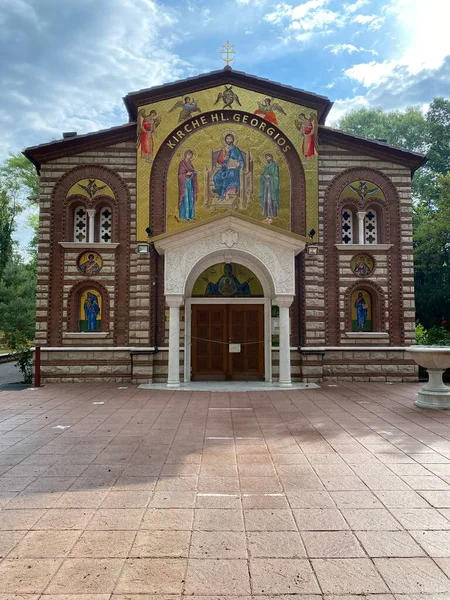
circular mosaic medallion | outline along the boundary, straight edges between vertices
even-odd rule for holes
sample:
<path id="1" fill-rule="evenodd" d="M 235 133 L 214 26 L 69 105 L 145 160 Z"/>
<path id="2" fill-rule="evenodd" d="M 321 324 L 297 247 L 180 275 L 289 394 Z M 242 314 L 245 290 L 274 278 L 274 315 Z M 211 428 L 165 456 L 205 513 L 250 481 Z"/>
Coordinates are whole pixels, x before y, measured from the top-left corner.
<path id="1" fill-rule="evenodd" d="M 370 255 L 364 254 L 358 254 L 351 259 L 351 268 L 353 273 L 357 276 L 361 277 L 365 277 L 370 276 L 373 272 L 375 267 L 375 263 L 374 259 Z"/>
<path id="2" fill-rule="evenodd" d="M 77 260 L 77 269 L 85 275 L 90 276 L 97 275 L 101 270 L 103 265 L 103 261 L 101 257 L 97 252 L 89 251 L 90 252 L 85 252 L 80 255 Z"/>

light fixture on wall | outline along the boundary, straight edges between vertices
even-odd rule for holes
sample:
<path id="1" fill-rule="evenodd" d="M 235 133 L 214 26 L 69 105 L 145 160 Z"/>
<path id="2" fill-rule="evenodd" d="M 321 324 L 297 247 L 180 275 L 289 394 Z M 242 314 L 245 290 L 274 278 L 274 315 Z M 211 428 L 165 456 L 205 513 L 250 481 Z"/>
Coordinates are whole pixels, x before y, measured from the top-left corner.
<path id="1" fill-rule="evenodd" d="M 147 243 L 138 243 L 136 248 L 136 252 L 139 254 L 148 254 L 149 252 L 149 244 Z"/>
<path id="2" fill-rule="evenodd" d="M 307 248 L 307 254 L 310 255 L 318 255 L 319 251 L 319 250 L 318 246 L 312 245 L 308 245 Z"/>

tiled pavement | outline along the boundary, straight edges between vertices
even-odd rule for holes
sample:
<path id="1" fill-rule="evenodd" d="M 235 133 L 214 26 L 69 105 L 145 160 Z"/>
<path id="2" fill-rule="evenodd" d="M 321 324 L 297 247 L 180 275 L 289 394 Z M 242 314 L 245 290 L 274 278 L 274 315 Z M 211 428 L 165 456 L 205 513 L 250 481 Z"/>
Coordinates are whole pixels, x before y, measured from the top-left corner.
<path id="1" fill-rule="evenodd" d="M 413 403 L 418 384 L 342 383 L 311 390 L 275 392 L 223 393 L 154 391 L 118 384 L 52 385 L 36 390 L 0 393 L 0 600 L 171 600 L 183 598 L 202 600 L 272 599 L 293 600 L 450 600 L 450 413 L 420 410 Z"/>

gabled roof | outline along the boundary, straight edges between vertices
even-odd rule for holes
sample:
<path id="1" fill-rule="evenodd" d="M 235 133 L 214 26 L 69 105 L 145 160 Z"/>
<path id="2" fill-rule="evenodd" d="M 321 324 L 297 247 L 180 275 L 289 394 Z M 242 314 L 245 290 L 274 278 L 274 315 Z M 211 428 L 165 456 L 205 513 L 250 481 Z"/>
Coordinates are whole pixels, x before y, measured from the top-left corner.
<path id="1" fill-rule="evenodd" d="M 326 143 L 353 151 L 361 151 L 380 160 L 388 160 L 410 168 L 413 173 L 428 161 L 425 155 L 392 145 L 380 140 L 366 138 L 323 125 L 319 125 L 319 141 L 324 144 Z"/>
<path id="2" fill-rule="evenodd" d="M 41 164 L 53 160 L 87 151 L 96 149 L 102 146 L 106 146 L 122 142 L 136 139 L 136 123 L 129 123 L 103 130 L 61 139 L 27 148 L 23 153 L 36 167 L 39 172 Z"/>
<path id="3" fill-rule="evenodd" d="M 214 71 L 198 76 L 142 90 L 128 94 L 123 99 L 130 117 L 130 122 L 120 126 L 50 142 L 25 149 L 24 154 L 38 169 L 42 163 L 117 143 L 136 139 L 136 115 L 140 106 L 176 96 L 195 92 L 216 85 L 238 85 L 263 94 L 270 94 L 287 101 L 298 102 L 304 106 L 317 110 L 319 122 L 319 139 L 321 143 L 327 143 L 357 152 L 362 152 L 383 160 L 388 160 L 410 168 L 412 173 L 425 163 L 427 159 L 424 155 L 378 141 L 365 138 L 325 126 L 324 121 L 333 104 L 327 97 L 322 96 L 238 71 L 226 67 L 222 70 Z"/>
<path id="4" fill-rule="evenodd" d="M 280 99 L 297 103 L 312 109 L 317 110 L 319 123 L 323 123 L 332 106 L 332 102 L 327 97 L 319 95 L 279 83 L 225 67 L 226 68 L 197 76 L 127 94 L 123 99 L 131 120 L 135 122 L 139 106 L 170 98 L 177 95 L 181 96 L 188 93 L 193 93 L 216 85 L 240 85 L 250 90 L 264 94 L 271 94 Z"/>

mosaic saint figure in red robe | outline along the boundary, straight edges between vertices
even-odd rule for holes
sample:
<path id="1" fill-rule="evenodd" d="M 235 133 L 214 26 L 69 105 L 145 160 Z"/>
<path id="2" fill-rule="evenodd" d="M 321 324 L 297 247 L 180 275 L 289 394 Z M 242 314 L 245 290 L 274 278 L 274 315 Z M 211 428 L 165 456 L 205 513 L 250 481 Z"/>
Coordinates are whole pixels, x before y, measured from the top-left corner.
<path id="1" fill-rule="evenodd" d="M 299 119 L 295 120 L 295 126 L 299 131 L 302 138 L 302 153 L 305 158 L 311 158 L 317 155 L 317 123 L 314 115 L 312 113 L 308 118 L 304 113 L 300 113 Z"/>
<path id="2" fill-rule="evenodd" d="M 274 125 L 278 125 L 278 123 L 275 112 L 278 112 L 282 114 L 287 115 L 286 114 L 282 107 L 278 104 L 273 102 L 273 99 L 269 98 L 265 98 L 262 102 L 258 102 L 258 109 L 254 111 L 254 114 L 260 116 Z"/>
<path id="3" fill-rule="evenodd" d="M 148 115 L 145 114 L 145 110 L 141 109 L 138 114 L 137 119 L 138 134 L 137 139 L 137 146 L 140 147 L 141 155 L 147 162 L 151 163 L 154 157 L 154 141 L 153 137 L 160 122 L 160 118 L 155 110 L 151 110 Z"/>

